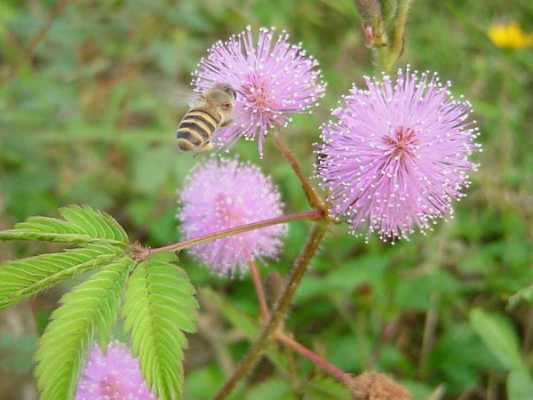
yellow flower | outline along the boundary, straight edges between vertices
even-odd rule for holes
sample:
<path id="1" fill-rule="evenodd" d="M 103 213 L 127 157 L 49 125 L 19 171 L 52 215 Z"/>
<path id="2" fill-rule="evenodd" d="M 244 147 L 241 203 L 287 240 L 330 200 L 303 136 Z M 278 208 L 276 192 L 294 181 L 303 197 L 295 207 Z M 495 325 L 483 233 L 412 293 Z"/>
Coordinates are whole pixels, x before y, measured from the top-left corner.
<path id="1" fill-rule="evenodd" d="M 521 28 L 518 24 L 513 22 L 508 24 L 496 24 L 491 27 L 488 32 L 488 35 L 492 43 L 496 46 L 501 48 L 518 49 L 533 47 L 533 34 L 523 32 Z"/>

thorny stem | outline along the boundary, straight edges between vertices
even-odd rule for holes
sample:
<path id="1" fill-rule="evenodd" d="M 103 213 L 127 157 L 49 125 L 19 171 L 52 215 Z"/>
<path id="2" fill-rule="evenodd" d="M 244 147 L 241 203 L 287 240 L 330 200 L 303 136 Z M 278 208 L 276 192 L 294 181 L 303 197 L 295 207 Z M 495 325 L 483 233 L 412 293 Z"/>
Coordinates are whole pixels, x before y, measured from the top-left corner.
<path id="1" fill-rule="evenodd" d="M 318 367 L 327 373 L 332 377 L 341 383 L 349 387 L 351 376 L 338 368 L 326 359 L 315 353 L 284 333 L 278 332 L 275 338 L 289 348 L 298 353 L 312 362 Z"/>
<path id="2" fill-rule="evenodd" d="M 262 323 L 266 323 L 270 317 L 270 313 L 268 305 L 266 299 L 264 288 L 262 284 L 260 273 L 255 260 L 252 260 L 249 264 L 249 266 L 253 282 L 258 300 L 260 308 L 260 319 Z"/>
<path id="3" fill-rule="evenodd" d="M 310 236 L 298 258 L 296 260 L 290 276 L 289 280 L 274 309 L 268 324 L 265 327 L 259 337 L 242 360 L 231 377 L 219 391 L 215 396 L 213 400 L 221 400 L 227 397 L 235 388 L 240 379 L 244 378 L 246 375 L 254 366 L 284 319 L 287 313 L 293 297 L 307 269 L 312 258 L 315 254 L 327 230 L 329 221 L 325 220 L 314 224 Z"/>
<path id="4" fill-rule="evenodd" d="M 275 144 L 282 155 L 287 161 L 300 181 L 302 187 L 306 195 L 308 201 L 311 206 L 316 209 L 321 210 L 325 213 L 327 209 L 327 206 L 315 189 L 304 174 L 300 164 L 286 144 L 279 132 L 274 132 Z"/>
<path id="5" fill-rule="evenodd" d="M 304 212 L 291 214 L 242 225 L 213 233 L 196 238 L 187 240 L 157 248 L 145 248 L 138 251 L 135 257 L 138 261 L 143 261 L 155 253 L 168 252 L 176 252 L 197 245 L 204 244 L 209 242 L 227 237 L 232 236 L 278 224 L 296 221 L 311 220 L 315 221 L 325 219 L 324 212 L 320 210 L 311 210 Z"/>

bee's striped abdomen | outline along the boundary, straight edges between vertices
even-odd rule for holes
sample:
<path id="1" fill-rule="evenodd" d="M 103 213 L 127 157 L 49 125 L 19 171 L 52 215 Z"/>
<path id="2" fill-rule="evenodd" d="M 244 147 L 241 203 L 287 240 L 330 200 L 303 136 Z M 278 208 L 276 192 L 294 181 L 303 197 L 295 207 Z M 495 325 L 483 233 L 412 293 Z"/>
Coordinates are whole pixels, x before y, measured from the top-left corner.
<path id="1" fill-rule="evenodd" d="M 190 151 L 196 149 L 200 149 L 210 142 L 213 133 L 220 123 L 220 117 L 215 116 L 203 109 L 192 109 L 184 116 L 177 129 L 177 135 L 178 147 L 183 151 Z"/>

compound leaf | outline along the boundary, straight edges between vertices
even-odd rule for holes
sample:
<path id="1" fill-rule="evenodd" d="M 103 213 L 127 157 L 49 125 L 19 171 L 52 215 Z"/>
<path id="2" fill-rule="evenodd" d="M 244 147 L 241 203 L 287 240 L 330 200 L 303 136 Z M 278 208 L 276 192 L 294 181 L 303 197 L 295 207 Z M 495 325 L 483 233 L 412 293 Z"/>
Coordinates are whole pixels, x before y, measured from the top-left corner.
<path id="1" fill-rule="evenodd" d="M 186 346 L 185 332 L 190 333 L 196 331 L 197 313 L 198 305 L 194 295 L 194 289 L 185 272 L 174 265 L 165 261 L 155 260 L 149 260 L 138 265 L 128 282 L 123 310 L 126 329 L 130 332 L 133 352 L 140 360 L 141 368 L 144 378 L 157 395 L 160 400 L 172 400 L 181 398 L 183 382 L 183 368 L 182 364 L 184 357 L 183 350 Z"/>
<path id="2" fill-rule="evenodd" d="M 20 301 L 75 275 L 110 263 L 122 253 L 122 249 L 105 244 L 91 244 L 86 247 L 63 251 L 65 252 L 46 254 L 8 262 L 0 266 L 0 310 Z"/>
<path id="3" fill-rule="evenodd" d="M 89 346 L 98 334 L 101 344 L 105 346 L 117 314 L 123 288 L 133 263 L 131 259 L 124 257 L 97 272 L 84 282 L 71 291 L 64 295 L 61 301 L 62 306 L 54 311 L 51 319 L 40 341 L 40 345 L 36 354 L 37 365 L 36 370 L 37 380 L 42 400 L 72 400 L 75 394 L 77 380 Z"/>
<path id="4" fill-rule="evenodd" d="M 59 209 L 62 219 L 37 216 L 35 217 L 30 217 L 27 221 L 19 223 L 12 229 L 0 232 L 0 240 L 35 240 L 66 243 L 76 243 L 80 244 L 94 242 L 106 242 L 111 244 L 124 245 L 128 244 L 128 238 L 126 233 L 122 227 L 109 215 L 100 211 L 87 206 L 70 206 Z"/>

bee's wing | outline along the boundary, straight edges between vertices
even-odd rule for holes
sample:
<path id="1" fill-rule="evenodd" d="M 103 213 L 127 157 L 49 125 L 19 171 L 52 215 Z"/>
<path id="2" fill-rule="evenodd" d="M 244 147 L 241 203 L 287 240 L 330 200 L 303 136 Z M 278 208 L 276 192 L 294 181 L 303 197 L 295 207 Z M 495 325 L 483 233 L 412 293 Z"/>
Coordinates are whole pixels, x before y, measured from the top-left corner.
<path id="1" fill-rule="evenodd" d="M 175 105 L 180 109 L 186 110 L 194 107 L 199 102 L 201 95 L 187 88 L 181 87 L 176 91 L 175 96 Z"/>
<path id="2" fill-rule="evenodd" d="M 190 91 L 182 97 L 182 101 L 186 103 L 187 108 L 192 108 L 197 107 L 201 102 L 202 104 L 202 94 Z"/>

